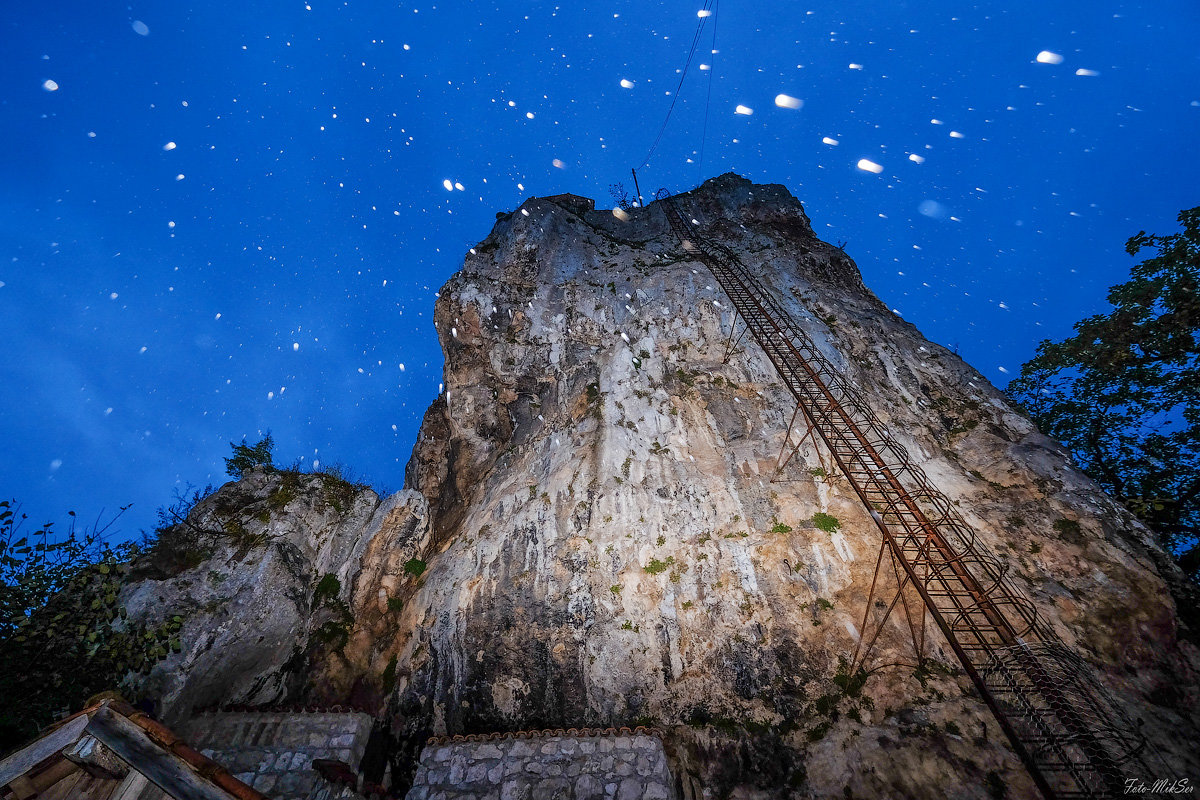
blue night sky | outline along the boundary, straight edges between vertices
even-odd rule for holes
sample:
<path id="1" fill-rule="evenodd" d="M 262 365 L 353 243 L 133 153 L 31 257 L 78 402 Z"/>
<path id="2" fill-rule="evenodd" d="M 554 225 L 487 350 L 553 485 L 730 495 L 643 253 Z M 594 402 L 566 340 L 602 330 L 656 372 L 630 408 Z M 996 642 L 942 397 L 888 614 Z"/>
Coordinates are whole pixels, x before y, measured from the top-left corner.
<path id="1" fill-rule="evenodd" d="M 441 358 L 432 324 L 434 294 L 495 219 L 530 196 L 574 192 L 611 206 L 607 187 L 642 162 L 666 113 L 707 0 L 691 2 L 400 2 L 273 0 L 249 4 L 10 2 L 0 17 L 0 338 L 0 496 L 18 499 L 33 519 L 60 519 L 72 508 L 87 520 L 132 502 L 119 528 L 134 537 L 179 487 L 222 483 L 229 442 L 274 433 L 277 462 L 344 462 L 376 485 L 399 489 L 421 416 L 440 388 Z M 1178 210 L 1200 204 L 1200 7 L 1192 0 L 1133 3 L 813 3 L 728 0 L 703 22 L 702 41 L 661 144 L 639 176 L 646 194 L 663 185 L 679 192 L 725 170 L 787 186 L 804 204 L 820 237 L 845 244 L 872 290 L 935 341 L 954 347 L 998 386 L 1007 383 L 1043 338 L 1060 338 L 1082 316 L 1105 309 L 1104 294 L 1133 264 L 1122 245 L 1136 231 L 1172 232 Z"/>

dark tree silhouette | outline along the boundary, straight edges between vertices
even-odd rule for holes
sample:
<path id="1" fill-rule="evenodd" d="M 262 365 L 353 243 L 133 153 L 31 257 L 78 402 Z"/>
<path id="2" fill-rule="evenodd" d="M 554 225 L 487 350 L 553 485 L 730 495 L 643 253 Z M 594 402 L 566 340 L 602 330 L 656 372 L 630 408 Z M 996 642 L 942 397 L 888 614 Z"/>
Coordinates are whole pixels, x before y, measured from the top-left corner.
<path id="1" fill-rule="evenodd" d="M 25 531 L 26 518 L 13 501 L 0 501 L 0 754 L 20 745 L 64 712 L 77 711 L 92 694 L 117 687 L 131 677 L 144 673 L 171 651 L 180 649 L 181 617 L 168 615 L 165 622 L 157 624 L 133 623 L 118 597 L 138 548 L 129 543 L 110 546 L 104 534 L 117 518 L 79 531 L 73 521 L 66 535 L 56 535 L 50 522 L 35 531 Z"/>
<path id="2" fill-rule="evenodd" d="M 1199 206 L 1179 213 L 1182 232 L 1161 237 L 1141 232 L 1129 239 L 1125 248 L 1131 256 L 1150 248 L 1155 254 L 1133 268 L 1129 280 L 1111 288 L 1107 298 L 1114 308 L 1076 323 L 1074 335 L 1060 342 L 1044 341 L 1006 391 L 1024 407 L 1043 431 L 1067 446 L 1079 466 L 1151 528 L 1193 581 L 1200 570 L 1200 298 L 1200 210 Z"/>

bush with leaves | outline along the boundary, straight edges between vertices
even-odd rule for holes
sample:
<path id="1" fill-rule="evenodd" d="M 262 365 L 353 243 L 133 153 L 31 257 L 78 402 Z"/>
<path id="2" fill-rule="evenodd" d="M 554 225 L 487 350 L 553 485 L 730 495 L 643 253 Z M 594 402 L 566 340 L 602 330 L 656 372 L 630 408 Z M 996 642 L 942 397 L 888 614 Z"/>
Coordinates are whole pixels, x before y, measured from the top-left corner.
<path id="1" fill-rule="evenodd" d="M 132 544 L 109 545 L 104 534 L 114 521 L 76 530 L 73 511 L 71 528 L 65 536 L 56 535 L 50 522 L 30 534 L 24 530 L 27 518 L 12 501 L 0 501 L 0 753 L 22 744 L 63 713 L 76 710 L 93 694 L 119 686 L 131 677 L 145 673 L 172 650 L 180 650 L 179 632 L 183 618 L 174 615 L 156 626 L 131 621 L 118 596 L 138 548 Z"/>
<path id="2" fill-rule="evenodd" d="M 1141 232 L 1127 241 L 1126 251 L 1133 256 L 1148 248 L 1157 253 L 1134 267 L 1129 280 L 1111 288 L 1107 297 L 1113 310 L 1076 322 L 1074 335 L 1060 342 L 1042 341 L 1035 357 L 1023 366 L 1020 376 L 1008 385 L 1008 394 L 1026 409 L 1042 431 L 1066 445 L 1078 465 L 1152 529 L 1193 580 L 1200 576 L 1200 212 L 1199 206 L 1178 214 L 1183 232 L 1162 237 Z"/>
<path id="3" fill-rule="evenodd" d="M 229 443 L 233 450 L 233 456 L 225 459 L 227 474 L 237 479 L 243 478 L 246 472 L 256 467 L 273 468 L 273 455 L 274 441 L 269 431 L 260 441 L 253 445 L 247 445 L 244 436 L 240 444 Z"/>

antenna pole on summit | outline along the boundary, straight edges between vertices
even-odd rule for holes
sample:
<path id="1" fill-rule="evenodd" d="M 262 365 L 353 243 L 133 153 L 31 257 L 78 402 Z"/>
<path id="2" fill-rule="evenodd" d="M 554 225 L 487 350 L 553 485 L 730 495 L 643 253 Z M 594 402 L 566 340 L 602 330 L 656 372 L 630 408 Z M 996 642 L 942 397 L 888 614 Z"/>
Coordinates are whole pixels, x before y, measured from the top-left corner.
<path id="1" fill-rule="evenodd" d="M 637 198 L 639 207 L 644 205 L 642 197 L 638 183 L 636 174 L 636 170 L 631 168 L 631 172 L 632 174 L 635 187 L 635 195 Z"/>

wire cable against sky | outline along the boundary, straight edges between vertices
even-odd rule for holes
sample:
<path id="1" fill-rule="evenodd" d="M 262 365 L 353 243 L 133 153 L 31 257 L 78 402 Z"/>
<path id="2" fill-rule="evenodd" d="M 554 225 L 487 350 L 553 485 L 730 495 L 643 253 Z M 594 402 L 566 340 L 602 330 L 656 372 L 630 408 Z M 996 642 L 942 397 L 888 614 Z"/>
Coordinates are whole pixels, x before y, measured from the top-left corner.
<path id="1" fill-rule="evenodd" d="M 662 139 L 679 97 L 681 88 L 689 70 L 702 34 L 705 22 L 713 13 L 711 7 L 716 0 L 705 0 L 703 7 L 698 14 L 699 19 L 688 54 L 687 58 L 669 108 L 655 139 L 642 162 L 637 169 L 645 167 Z"/>
<path id="2" fill-rule="evenodd" d="M 713 31 L 710 58 L 707 92 L 704 119 L 700 143 L 698 162 L 698 183 L 702 182 L 704 178 L 703 167 L 709 111 L 711 104 L 711 95 L 715 72 L 715 63 L 717 52 L 717 26 L 719 15 L 719 0 L 714 0 L 713 7 Z"/>

